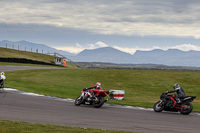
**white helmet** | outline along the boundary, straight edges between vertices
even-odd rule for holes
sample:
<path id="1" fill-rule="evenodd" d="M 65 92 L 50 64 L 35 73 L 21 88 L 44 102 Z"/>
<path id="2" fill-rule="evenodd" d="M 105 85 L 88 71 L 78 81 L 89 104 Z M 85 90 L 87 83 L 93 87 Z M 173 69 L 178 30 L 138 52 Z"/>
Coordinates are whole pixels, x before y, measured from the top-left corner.
<path id="1" fill-rule="evenodd" d="M 99 82 L 96 83 L 97 86 L 101 86 L 101 83 Z"/>

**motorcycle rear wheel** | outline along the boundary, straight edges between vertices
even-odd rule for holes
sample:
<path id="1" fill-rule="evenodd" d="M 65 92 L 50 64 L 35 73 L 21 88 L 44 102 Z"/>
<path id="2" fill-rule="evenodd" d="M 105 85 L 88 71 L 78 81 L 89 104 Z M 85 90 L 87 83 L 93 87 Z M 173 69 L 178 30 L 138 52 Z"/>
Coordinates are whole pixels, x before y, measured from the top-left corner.
<path id="1" fill-rule="evenodd" d="M 181 108 L 180 111 L 181 114 L 186 115 L 190 114 L 191 113 L 193 109 L 193 105 L 190 103 L 183 103 L 182 105 L 186 106 L 184 107 L 186 108 Z"/>
<path id="2" fill-rule="evenodd" d="M 95 102 L 94 100 L 93 105 L 95 108 L 100 108 L 104 103 L 104 97 L 101 96 L 96 98 L 98 98 L 98 101 Z"/>
<path id="3" fill-rule="evenodd" d="M 155 103 L 154 106 L 154 111 L 157 112 L 161 112 L 164 108 L 164 104 L 160 101 L 159 101 Z"/>
<path id="4" fill-rule="evenodd" d="M 81 103 L 82 105 L 83 99 L 80 95 L 79 97 L 77 97 L 74 103 L 76 106 L 79 106 Z"/>

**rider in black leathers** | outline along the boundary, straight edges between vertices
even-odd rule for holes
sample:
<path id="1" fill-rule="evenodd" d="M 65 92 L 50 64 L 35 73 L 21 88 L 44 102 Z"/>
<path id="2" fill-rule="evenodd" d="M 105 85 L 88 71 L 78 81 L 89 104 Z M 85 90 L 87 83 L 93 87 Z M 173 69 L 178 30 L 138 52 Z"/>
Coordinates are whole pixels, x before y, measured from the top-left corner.
<path id="1" fill-rule="evenodd" d="M 177 103 L 181 103 L 180 99 L 184 99 L 182 98 L 186 97 L 186 95 L 184 89 L 178 84 L 174 84 L 173 89 L 174 87 L 174 90 L 168 91 L 166 91 L 166 93 L 170 93 L 177 92 L 177 94 L 175 98 L 177 102 Z"/>

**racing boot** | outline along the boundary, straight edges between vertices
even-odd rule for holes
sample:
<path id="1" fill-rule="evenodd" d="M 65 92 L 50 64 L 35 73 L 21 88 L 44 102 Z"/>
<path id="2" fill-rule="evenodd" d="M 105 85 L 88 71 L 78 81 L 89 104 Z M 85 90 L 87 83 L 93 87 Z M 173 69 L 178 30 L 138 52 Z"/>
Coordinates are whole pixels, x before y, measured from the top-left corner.
<path id="1" fill-rule="evenodd" d="M 179 98 L 176 98 L 176 102 L 175 107 L 179 106 L 178 105 L 179 103 L 180 105 L 181 101 Z"/>
<path id="2" fill-rule="evenodd" d="M 0 85 L 0 89 L 3 89 L 4 87 L 4 85 Z"/>
<path id="3" fill-rule="evenodd" d="M 181 103 L 181 101 L 178 97 L 176 100 L 177 100 L 177 103 Z"/>

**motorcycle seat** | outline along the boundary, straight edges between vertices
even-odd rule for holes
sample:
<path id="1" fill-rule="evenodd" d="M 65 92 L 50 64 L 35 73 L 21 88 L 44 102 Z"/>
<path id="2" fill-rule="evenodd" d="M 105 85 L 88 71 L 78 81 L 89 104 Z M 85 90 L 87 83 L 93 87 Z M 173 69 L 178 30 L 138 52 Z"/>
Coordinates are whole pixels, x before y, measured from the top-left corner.
<path id="1" fill-rule="evenodd" d="M 180 100 L 185 100 L 192 99 L 196 98 L 196 96 L 186 96 Z"/>

